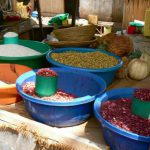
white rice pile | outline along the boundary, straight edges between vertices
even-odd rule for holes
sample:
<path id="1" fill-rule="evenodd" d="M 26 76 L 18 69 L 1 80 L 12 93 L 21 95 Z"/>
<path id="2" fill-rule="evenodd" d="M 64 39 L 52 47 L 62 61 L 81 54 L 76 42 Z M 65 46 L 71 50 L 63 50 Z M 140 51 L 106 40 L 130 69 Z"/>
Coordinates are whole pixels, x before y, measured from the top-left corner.
<path id="1" fill-rule="evenodd" d="M 19 35 L 17 33 L 13 32 L 8 32 L 4 34 L 4 37 L 8 37 L 6 38 L 13 37 L 17 37 Z"/>
<path id="2" fill-rule="evenodd" d="M 0 80 L 0 86 L 8 85 L 8 84 Z"/>
<path id="3" fill-rule="evenodd" d="M 41 53 L 33 49 L 23 46 L 15 44 L 6 44 L 4 45 L 0 45 L 0 56 L 7 57 L 21 57 L 30 56 L 41 55 Z"/>

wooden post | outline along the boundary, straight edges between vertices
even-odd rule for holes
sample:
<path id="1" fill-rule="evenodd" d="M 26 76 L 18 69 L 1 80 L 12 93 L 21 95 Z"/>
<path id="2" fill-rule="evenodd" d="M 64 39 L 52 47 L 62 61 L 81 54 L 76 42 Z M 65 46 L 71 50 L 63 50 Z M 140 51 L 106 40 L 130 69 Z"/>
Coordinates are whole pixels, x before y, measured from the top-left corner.
<path id="1" fill-rule="evenodd" d="M 77 11 L 78 3 L 80 1 L 76 0 L 72 0 L 72 7 L 73 5 L 72 10 L 72 26 L 75 26 L 76 18 Z"/>
<path id="2" fill-rule="evenodd" d="M 37 8 L 38 14 L 39 24 L 41 36 L 40 35 L 42 41 L 44 37 L 43 27 L 42 24 L 41 15 L 40 4 L 39 0 L 34 0 L 34 2 L 35 6 L 34 4 L 35 8 Z"/>
<path id="3" fill-rule="evenodd" d="M 13 11 L 17 11 L 17 0 L 12 0 Z"/>
<path id="4" fill-rule="evenodd" d="M 65 12 L 66 12 L 72 15 L 72 26 L 75 26 L 76 17 L 78 13 L 79 1 L 80 0 L 65 0 Z"/>

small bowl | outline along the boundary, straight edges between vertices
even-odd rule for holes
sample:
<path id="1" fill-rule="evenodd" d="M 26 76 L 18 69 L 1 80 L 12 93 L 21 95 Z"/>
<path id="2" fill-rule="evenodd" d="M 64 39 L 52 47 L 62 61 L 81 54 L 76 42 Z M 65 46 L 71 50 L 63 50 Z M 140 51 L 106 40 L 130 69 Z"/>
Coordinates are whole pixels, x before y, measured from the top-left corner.
<path id="1" fill-rule="evenodd" d="M 22 99 L 18 94 L 17 89 L 16 91 L 16 86 L 15 84 L 16 80 L 18 77 L 19 76 L 24 73 L 31 70 L 32 69 L 26 66 L 15 64 L 0 64 L 0 68 L 3 68 L 0 71 L 0 81 L 8 83 L 9 84 L 0 85 L 0 103 L 1 105 L 5 105 L 15 103 L 21 100 Z"/>
<path id="2" fill-rule="evenodd" d="M 62 68 L 49 68 L 57 72 L 58 76 L 58 89 L 60 89 L 67 93 L 69 93 L 74 95 L 79 98 L 77 98 L 72 101 L 68 102 L 55 102 L 42 100 L 38 98 L 35 98 L 23 92 L 22 87 L 26 82 L 35 82 L 35 75 L 38 70 L 34 70 L 26 73 L 22 75 L 17 79 L 16 83 L 17 89 L 20 94 L 23 98 L 25 103 L 25 106 L 30 115 L 36 120 L 43 123 L 53 126 L 60 127 L 64 127 L 77 125 L 82 123 L 88 120 L 88 118 L 92 115 L 93 111 L 93 105 L 96 95 L 101 95 L 106 89 L 106 85 L 105 81 L 101 78 L 97 76 L 90 73 L 81 71 L 73 70 Z"/>
<path id="3" fill-rule="evenodd" d="M 57 49 L 48 53 L 46 57 L 48 62 L 52 64 L 53 66 L 65 68 L 70 69 L 79 70 L 89 72 L 95 74 L 104 79 L 107 85 L 107 86 L 111 84 L 114 78 L 117 71 L 123 64 L 123 63 L 121 59 L 121 58 L 114 54 L 103 50 L 99 50 L 88 48 L 61 48 Z M 87 52 L 93 52 L 98 51 L 114 57 L 118 60 L 118 64 L 115 66 L 109 68 L 95 69 L 82 68 L 70 66 L 63 64 L 58 62 L 53 59 L 52 60 L 51 54 L 54 53 L 60 53 L 65 52 L 67 51 L 71 51 L 84 52 L 82 53 Z"/>
<path id="4" fill-rule="evenodd" d="M 135 89 L 133 88 L 122 88 L 118 89 L 114 89 L 105 93 L 96 99 L 94 105 L 94 112 L 95 116 L 98 120 L 102 126 L 102 130 L 104 138 L 108 145 L 110 146 L 111 150 L 149 150 L 150 146 L 150 137 L 143 136 L 129 132 L 117 127 L 106 120 L 104 119 L 100 113 L 101 104 L 106 101 L 121 98 L 133 98 L 133 96 Z"/>

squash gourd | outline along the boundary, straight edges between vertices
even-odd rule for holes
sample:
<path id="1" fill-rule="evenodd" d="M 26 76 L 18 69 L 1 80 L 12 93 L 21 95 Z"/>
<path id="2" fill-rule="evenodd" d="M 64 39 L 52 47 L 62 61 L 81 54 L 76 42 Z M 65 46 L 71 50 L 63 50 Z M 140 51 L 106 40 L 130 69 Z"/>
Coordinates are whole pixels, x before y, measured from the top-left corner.
<path id="1" fill-rule="evenodd" d="M 143 60 L 135 58 L 136 59 L 134 59 L 129 62 L 128 69 L 128 73 L 131 78 L 137 80 L 141 80 L 145 78 L 149 75 L 150 71 L 150 70 L 149 66 L 147 62 Z"/>
<path id="2" fill-rule="evenodd" d="M 140 59 L 146 61 L 148 64 L 150 69 L 150 54 L 149 56 L 148 52 L 144 51 L 141 56 Z"/>

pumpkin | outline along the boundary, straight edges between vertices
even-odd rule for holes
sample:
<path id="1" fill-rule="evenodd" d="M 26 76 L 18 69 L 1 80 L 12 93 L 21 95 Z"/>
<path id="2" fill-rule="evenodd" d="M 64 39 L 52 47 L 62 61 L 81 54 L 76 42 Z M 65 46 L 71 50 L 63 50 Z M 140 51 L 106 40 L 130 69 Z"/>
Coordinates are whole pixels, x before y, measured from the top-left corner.
<path id="1" fill-rule="evenodd" d="M 131 78 L 137 80 L 141 80 L 145 78 L 149 75 L 150 71 L 150 69 L 147 62 L 143 60 L 135 58 L 136 59 L 134 59 L 129 62 L 128 69 L 128 73 Z"/>
<path id="2" fill-rule="evenodd" d="M 141 56 L 140 59 L 146 61 L 148 64 L 150 69 L 150 54 L 149 56 L 148 52 L 144 51 Z"/>

